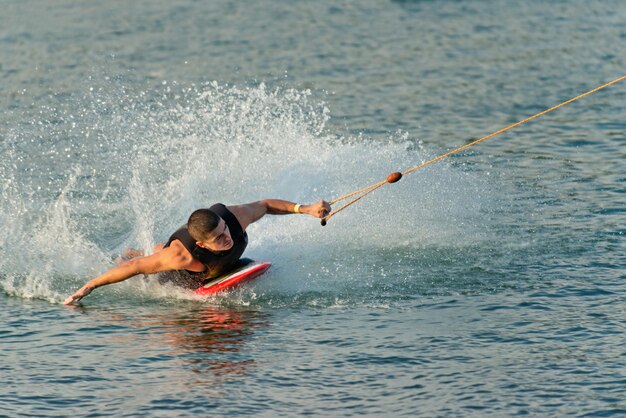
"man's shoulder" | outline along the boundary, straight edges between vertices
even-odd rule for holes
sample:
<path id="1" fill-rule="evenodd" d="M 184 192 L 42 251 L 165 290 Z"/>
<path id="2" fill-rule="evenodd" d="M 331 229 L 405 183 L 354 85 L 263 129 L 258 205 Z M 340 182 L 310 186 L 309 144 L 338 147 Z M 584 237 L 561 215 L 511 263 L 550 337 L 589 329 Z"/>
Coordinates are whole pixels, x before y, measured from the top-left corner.
<path id="1" fill-rule="evenodd" d="M 191 255 L 190 251 L 186 248 L 184 244 L 177 237 L 170 242 L 168 246 L 164 248 L 160 251 L 166 254 L 172 254 L 185 253 Z"/>
<path id="2" fill-rule="evenodd" d="M 252 208 L 252 204 L 242 204 L 238 205 L 226 206 L 226 209 L 234 216 L 240 227 L 243 233 L 250 223 L 249 221 L 250 215 Z"/>
<path id="3" fill-rule="evenodd" d="M 170 246 L 163 249 L 163 261 L 168 264 L 174 266 L 173 270 L 182 270 L 203 271 L 205 268 L 201 261 L 196 259 L 191 253 L 183 244 L 182 242 L 175 238 L 170 244 Z"/>
<path id="4" fill-rule="evenodd" d="M 193 260 L 193 257 L 189 250 L 185 247 L 181 241 L 177 239 L 173 239 L 168 246 L 164 248 L 159 252 L 163 258 L 172 259 L 177 259 L 181 261 L 187 260 L 189 261 Z"/>

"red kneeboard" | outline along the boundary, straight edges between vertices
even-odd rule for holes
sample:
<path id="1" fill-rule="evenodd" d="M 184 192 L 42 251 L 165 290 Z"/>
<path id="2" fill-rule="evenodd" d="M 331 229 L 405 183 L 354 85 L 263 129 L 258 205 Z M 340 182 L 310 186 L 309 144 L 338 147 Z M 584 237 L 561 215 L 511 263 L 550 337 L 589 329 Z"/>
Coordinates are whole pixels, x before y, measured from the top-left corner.
<path id="1" fill-rule="evenodd" d="M 194 293 L 202 296 L 213 295 L 219 292 L 232 289 L 252 280 L 258 277 L 267 271 L 272 265 L 270 262 L 257 262 L 250 259 L 241 259 L 238 266 L 232 271 L 216 278 L 211 280 L 195 290 Z"/>

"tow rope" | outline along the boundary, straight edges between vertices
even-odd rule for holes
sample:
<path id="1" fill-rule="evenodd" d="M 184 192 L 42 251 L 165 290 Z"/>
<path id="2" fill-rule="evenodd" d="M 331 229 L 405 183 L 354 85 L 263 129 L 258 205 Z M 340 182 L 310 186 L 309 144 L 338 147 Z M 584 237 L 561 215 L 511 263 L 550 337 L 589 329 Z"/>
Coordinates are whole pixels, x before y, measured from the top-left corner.
<path id="1" fill-rule="evenodd" d="M 443 159 L 447 157 L 460 152 L 493 137 L 553 111 L 605 88 L 626 79 L 626 74 L 613 80 L 605 84 L 588 91 L 529 117 L 519 121 L 453 150 L 401 172 L 393 172 L 384 180 L 334 199 L 329 202 L 332 205 L 343 200 L 357 196 L 337 209 L 331 212 L 321 219 L 321 225 L 325 226 L 330 218 L 347 208 L 379 188 L 387 184 L 396 183 L 404 176 Z"/>

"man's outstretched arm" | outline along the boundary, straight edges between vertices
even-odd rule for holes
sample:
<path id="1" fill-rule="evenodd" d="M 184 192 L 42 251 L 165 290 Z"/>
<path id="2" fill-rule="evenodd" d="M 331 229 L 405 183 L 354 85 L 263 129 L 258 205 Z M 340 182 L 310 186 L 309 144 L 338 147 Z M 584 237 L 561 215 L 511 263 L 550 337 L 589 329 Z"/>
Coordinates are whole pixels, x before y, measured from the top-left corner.
<path id="1" fill-rule="evenodd" d="M 320 219 L 330 212 L 331 208 L 330 204 L 323 200 L 313 204 L 307 205 L 299 205 L 288 201 L 276 199 L 267 199 L 242 205 L 230 206 L 228 208 L 236 217 L 244 230 L 251 224 L 262 218 L 265 214 L 279 215 L 299 213 L 307 214 Z"/>
<path id="2" fill-rule="evenodd" d="M 175 247 L 169 247 L 149 256 L 136 258 L 125 262 L 111 269 L 99 276 L 91 280 L 64 301 L 66 305 L 79 302 L 83 297 L 88 295 L 96 288 L 106 285 L 123 281 L 140 274 L 153 274 L 164 271 L 183 269 L 190 264 L 193 259 L 190 255 L 187 255 L 179 249 Z"/>

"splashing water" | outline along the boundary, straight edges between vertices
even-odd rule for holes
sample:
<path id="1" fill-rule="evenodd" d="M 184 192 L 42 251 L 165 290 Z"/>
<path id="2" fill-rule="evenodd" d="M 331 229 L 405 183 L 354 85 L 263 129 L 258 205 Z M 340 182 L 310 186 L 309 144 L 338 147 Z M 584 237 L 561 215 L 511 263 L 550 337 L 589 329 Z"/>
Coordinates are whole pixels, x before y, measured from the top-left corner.
<path id="1" fill-rule="evenodd" d="M 6 233 L 1 239 L 0 283 L 7 294 L 58 302 L 78 285 L 109 267 L 122 248 L 133 245 L 149 252 L 155 243 L 164 241 L 194 209 L 215 203 L 236 204 L 266 198 L 279 198 L 305 203 L 331 198 L 385 177 L 390 172 L 412 166 L 437 154 L 403 132 L 380 138 L 344 136 L 326 131 L 330 110 L 310 92 L 259 86 L 241 88 L 210 83 L 199 87 L 164 83 L 159 90 L 132 92 L 118 81 L 91 81 L 86 93 L 80 98 L 54 96 L 56 106 L 43 107 L 31 115 L 28 123 L 12 126 L 1 146 L 6 157 L 0 165 L 3 181 L 0 221 Z M 446 161 L 389 186 L 332 219 L 325 229 L 308 216 L 268 217 L 249 228 L 250 243 L 247 256 L 274 261 L 275 269 L 248 296 L 275 303 L 286 295 L 288 301 L 300 300 L 292 295 L 313 294 L 308 303 L 371 300 L 363 295 L 394 290 L 393 294 L 427 294 L 448 285 L 437 284 L 441 264 L 458 262 L 465 250 L 491 239 L 483 218 L 494 198 L 488 182 L 473 168 Z M 116 286 L 126 293 L 151 295 L 160 298 L 173 290 L 137 280 Z M 184 292 L 175 292 L 176 297 L 190 297 Z"/>

